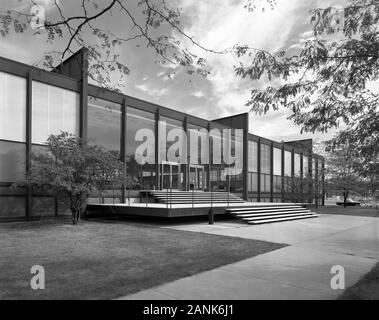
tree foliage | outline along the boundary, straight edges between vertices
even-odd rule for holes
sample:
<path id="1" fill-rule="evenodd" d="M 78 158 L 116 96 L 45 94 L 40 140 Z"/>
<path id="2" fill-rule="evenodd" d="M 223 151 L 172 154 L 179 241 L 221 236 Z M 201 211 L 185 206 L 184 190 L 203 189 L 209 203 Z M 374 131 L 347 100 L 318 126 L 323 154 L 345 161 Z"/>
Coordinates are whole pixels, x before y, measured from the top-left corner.
<path id="1" fill-rule="evenodd" d="M 100 147 L 96 145 L 88 143 L 84 140 L 66 132 L 56 135 L 50 135 L 47 141 L 47 152 L 33 153 L 32 158 L 31 165 L 27 173 L 26 184 L 36 191 L 46 195 L 53 196 L 63 201 L 72 212 L 72 220 L 74 224 L 78 223 L 82 214 L 85 210 L 89 196 L 101 196 L 106 190 L 126 187 L 130 187 L 132 183 L 131 179 L 125 174 L 124 165 L 119 159 L 119 155 L 117 152 L 105 151 Z"/>
<path id="2" fill-rule="evenodd" d="M 379 138 L 379 100 L 378 91 L 370 90 L 369 84 L 379 86 L 379 0 L 349 0 L 344 7 L 317 8 L 311 11 L 311 22 L 314 36 L 307 40 L 297 54 L 291 56 L 283 51 L 275 53 L 243 46 L 236 47 L 236 54 L 241 58 L 248 58 L 248 63 L 242 63 L 234 68 L 237 75 L 254 81 L 264 79 L 273 81 L 262 90 L 256 89 L 251 90 L 251 96 L 247 104 L 253 112 L 261 114 L 284 107 L 291 111 L 289 118 L 306 132 L 325 132 L 332 128 L 343 128 L 334 141 L 339 145 L 348 141 L 354 150 L 362 156 L 362 166 L 366 169 L 377 167 Z"/>
<path id="3" fill-rule="evenodd" d="M 339 138 L 324 142 L 322 142 L 317 149 L 317 153 L 323 155 L 325 159 L 325 183 L 328 196 L 337 195 L 342 196 L 344 190 L 348 191 L 350 195 L 358 197 L 378 197 L 377 193 L 379 185 L 378 168 L 378 164 L 376 163 L 376 168 L 366 168 L 361 164 L 365 162 L 363 157 L 360 152 L 357 152 L 355 145 L 349 143 L 349 140 L 342 140 Z"/>
<path id="4" fill-rule="evenodd" d="M 204 57 L 194 53 L 194 46 L 202 52 L 225 53 L 229 51 L 214 51 L 203 46 L 184 31 L 180 23 L 181 10 L 163 0 L 140 0 L 136 1 L 118 0 L 101 1 L 97 0 L 86 0 L 76 1 L 76 13 L 71 15 L 64 12 L 63 4 L 57 0 L 51 0 L 53 8 L 44 22 L 43 27 L 34 31 L 34 35 L 39 36 L 47 35 L 47 42 L 53 45 L 65 44 L 63 50 L 54 50 L 45 53 L 37 65 L 49 69 L 53 68 L 80 48 L 85 47 L 89 50 L 89 77 L 99 85 L 114 90 L 120 90 L 123 86 L 121 80 L 130 73 L 129 67 L 121 61 L 117 49 L 120 45 L 132 43 L 139 47 L 142 43 L 155 54 L 155 61 L 162 64 L 185 67 L 189 75 L 196 74 L 204 76 L 209 74 Z M 23 33 L 29 28 L 33 15 L 26 11 L 7 10 L 0 12 L 0 32 L 3 37 L 7 37 L 12 33 Z M 111 19 L 113 15 L 118 15 L 125 24 L 125 32 L 118 34 L 103 27 L 99 21 L 104 17 Z M 120 75 L 120 80 L 116 84 L 110 76 L 115 73 Z M 21 2 L 26 0 L 17 0 Z"/>

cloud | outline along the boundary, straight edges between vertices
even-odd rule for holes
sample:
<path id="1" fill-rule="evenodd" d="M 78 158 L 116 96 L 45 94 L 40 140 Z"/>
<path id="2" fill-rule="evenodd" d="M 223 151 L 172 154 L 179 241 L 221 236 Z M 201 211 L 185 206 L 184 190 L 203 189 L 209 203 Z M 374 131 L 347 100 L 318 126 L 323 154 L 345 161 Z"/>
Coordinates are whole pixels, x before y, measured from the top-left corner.
<path id="1" fill-rule="evenodd" d="M 169 91 L 168 88 L 154 88 L 145 83 L 144 84 L 138 85 L 134 85 L 135 88 L 144 92 L 152 96 L 154 96 L 159 97 L 168 94 Z"/>
<path id="2" fill-rule="evenodd" d="M 279 0 L 274 11 L 249 13 L 239 1 L 229 0 L 212 0 L 200 2 L 196 0 L 186 0 L 181 3 L 185 15 L 189 17 L 191 23 L 185 28 L 185 32 L 190 35 L 199 43 L 212 50 L 222 50 L 232 46 L 237 43 L 246 44 L 253 47 L 276 51 L 282 49 L 286 44 L 294 23 L 293 12 L 298 6 L 299 0 L 287 1 Z M 206 58 L 211 68 L 211 73 L 208 77 L 211 87 L 211 95 L 220 116 L 230 115 L 231 112 L 238 113 L 247 112 L 248 110 L 245 104 L 249 97 L 249 93 L 252 87 L 252 82 L 236 77 L 233 66 L 239 62 L 232 55 L 212 54 L 207 54 Z M 205 53 L 193 46 L 194 51 L 200 55 Z M 214 110 L 210 110 L 210 114 L 214 114 Z"/>
<path id="3" fill-rule="evenodd" d="M 201 91 L 194 91 L 196 92 L 192 92 L 191 95 L 196 96 L 194 97 L 201 98 L 205 96 L 205 94 Z"/>

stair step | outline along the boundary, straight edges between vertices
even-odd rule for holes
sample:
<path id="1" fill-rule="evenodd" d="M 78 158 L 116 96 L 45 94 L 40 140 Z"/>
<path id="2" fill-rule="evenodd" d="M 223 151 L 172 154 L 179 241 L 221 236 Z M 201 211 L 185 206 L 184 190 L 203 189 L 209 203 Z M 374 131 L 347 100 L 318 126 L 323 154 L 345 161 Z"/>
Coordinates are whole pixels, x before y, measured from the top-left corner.
<path id="1" fill-rule="evenodd" d="M 245 215 L 264 214 L 270 214 L 279 212 L 282 213 L 288 213 L 302 211 L 310 211 L 309 209 L 301 208 L 292 208 L 294 209 L 282 210 L 284 209 L 278 210 L 259 210 L 245 211 L 241 211 L 233 212 L 232 215 L 239 215 L 237 216 Z"/>
<path id="2" fill-rule="evenodd" d="M 294 208 L 286 209 L 288 208 L 279 209 L 275 209 L 265 210 L 261 209 L 257 210 L 249 210 L 239 211 L 235 211 L 230 214 L 235 215 L 248 214 L 261 213 L 266 213 L 285 212 L 289 212 L 303 210 L 309 210 L 301 207 L 298 208 Z"/>
<path id="3" fill-rule="evenodd" d="M 308 216 L 314 214 L 311 212 L 301 212 L 299 213 L 289 214 L 285 214 L 269 215 L 265 216 L 247 217 L 243 217 L 242 220 L 247 221 L 263 220 L 272 219 L 289 217 Z"/>
<path id="4" fill-rule="evenodd" d="M 278 222 L 294 220 L 309 218 L 314 218 L 320 216 L 316 214 L 313 214 L 311 215 L 295 217 L 280 218 L 276 218 L 264 220 L 249 221 L 248 224 L 255 224 L 253 225 L 259 224 L 270 223 L 274 222 Z"/>
<path id="5" fill-rule="evenodd" d="M 295 209 L 304 208 L 301 206 L 288 206 L 284 205 L 282 206 L 249 206 L 242 208 L 232 208 L 226 209 L 231 212 L 229 213 L 233 213 L 236 211 L 241 211 L 260 210 L 274 210 L 291 209 Z"/>
<path id="6" fill-rule="evenodd" d="M 260 216 L 278 215 L 281 214 L 290 214 L 305 213 L 309 213 L 312 211 L 308 210 L 295 210 L 297 211 L 286 212 L 282 212 L 276 211 L 278 212 L 272 212 L 247 214 L 241 214 L 235 215 L 239 218 L 251 217 Z"/>

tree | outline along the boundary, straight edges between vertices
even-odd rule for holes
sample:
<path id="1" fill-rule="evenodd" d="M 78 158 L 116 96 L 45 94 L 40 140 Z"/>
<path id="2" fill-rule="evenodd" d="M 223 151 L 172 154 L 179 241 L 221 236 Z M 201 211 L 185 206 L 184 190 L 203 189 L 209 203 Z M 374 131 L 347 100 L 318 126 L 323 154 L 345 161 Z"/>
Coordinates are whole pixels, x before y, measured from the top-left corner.
<path id="1" fill-rule="evenodd" d="M 373 171 L 369 172 L 368 170 L 362 171 L 362 163 L 364 160 L 360 154 L 356 152 L 355 147 L 347 141 L 337 144 L 336 140 L 335 139 L 322 143 L 319 147 L 318 153 L 323 155 L 326 160 L 325 171 L 325 180 L 326 190 L 329 196 L 336 195 L 344 196 L 344 206 L 349 195 L 363 197 L 375 197 L 376 190 L 378 186 L 377 172 Z"/>
<path id="2" fill-rule="evenodd" d="M 270 84 L 262 90 L 255 89 L 251 90 L 251 96 L 247 104 L 252 111 L 260 114 L 283 107 L 288 108 L 292 114 L 288 117 L 302 127 L 301 132 L 325 132 L 342 124 L 346 126 L 334 140 L 339 144 L 347 140 L 362 157 L 362 166 L 378 174 L 379 118 L 379 94 L 369 89 L 369 83 L 379 83 L 379 0 L 348 0 L 345 7 L 316 8 L 311 11 L 311 22 L 313 29 L 313 38 L 307 40 L 299 52 L 291 56 L 284 51 L 273 53 L 244 46 L 236 47 L 236 54 L 242 59 L 247 58 L 247 62 L 242 62 L 234 68 L 237 75 L 254 81 L 262 79 L 279 82 L 279 85 Z"/>
<path id="3" fill-rule="evenodd" d="M 61 200 L 66 204 L 71 211 L 73 224 L 77 224 L 86 208 L 88 199 L 90 195 L 94 195 L 101 196 L 106 190 L 126 187 L 130 187 L 132 183 L 130 178 L 125 173 L 123 162 L 120 161 L 118 152 L 105 151 L 100 147 L 66 132 L 56 135 L 50 135 L 47 141 L 47 152 L 44 153 L 32 154 L 32 162 L 27 174 L 25 185 L 29 186 L 34 190 Z"/>
<path id="4" fill-rule="evenodd" d="M 181 10 L 168 5 L 165 0 L 142 0 L 136 1 L 116 0 L 101 1 L 93 0 L 87 0 L 75 1 L 76 13 L 70 15 L 64 12 L 62 4 L 56 0 L 50 0 L 52 11 L 49 15 L 49 19 L 41 17 L 39 28 L 35 28 L 34 35 L 39 36 L 47 35 L 47 42 L 55 45 L 64 43 L 64 49 L 46 52 L 37 65 L 49 70 L 55 67 L 80 48 L 87 47 L 89 54 L 89 65 L 88 76 L 100 86 L 114 90 L 119 90 L 123 87 L 121 79 L 130 73 L 128 66 L 121 61 L 115 49 L 121 45 L 134 42 L 138 47 L 143 43 L 155 53 L 155 60 L 159 63 L 185 67 L 189 75 L 196 74 L 206 76 L 209 72 L 206 67 L 206 59 L 195 53 L 190 48 L 195 47 L 202 52 L 225 53 L 229 50 L 219 51 L 214 51 L 203 46 L 182 30 L 180 22 Z M 20 11 L 12 10 L 0 11 L 0 32 L 3 37 L 7 37 L 12 33 L 24 33 L 35 20 L 38 13 L 38 8 L 33 14 L 28 11 Z M 111 31 L 103 28 L 99 22 L 100 18 L 105 17 L 112 19 L 114 15 L 119 15 L 126 24 L 125 33 L 118 35 Z M 115 72 L 120 75 L 120 81 L 115 83 L 111 81 L 111 74 Z M 31 2 L 36 8 L 40 0 L 35 0 Z"/>

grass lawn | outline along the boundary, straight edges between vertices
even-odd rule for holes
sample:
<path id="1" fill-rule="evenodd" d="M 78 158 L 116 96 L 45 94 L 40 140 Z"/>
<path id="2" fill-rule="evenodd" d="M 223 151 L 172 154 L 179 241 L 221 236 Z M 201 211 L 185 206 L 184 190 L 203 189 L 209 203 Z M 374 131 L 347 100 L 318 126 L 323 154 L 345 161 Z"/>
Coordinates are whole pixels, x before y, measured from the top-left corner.
<path id="1" fill-rule="evenodd" d="M 168 229 L 142 223 L 116 221 L 87 221 L 75 227 L 69 221 L 45 221 L 41 223 L 37 222 L 0 224 L 0 299 L 108 299 L 125 295 L 237 261 L 281 248 L 286 245 L 260 241 Z M 41 265 L 45 268 L 46 284 L 45 290 L 31 290 L 30 283 L 32 276 L 30 270 L 33 265 Z"/>
<path id="2" fill-rule="evenodd" d="M 358 216 L 375 217 L 379 217 L 379 209 L 360 207 L 361 206 L 352 207 L 348 207 L 344 208 L 343 206 L 332 205 L 334 206 L 329 205 L 331 206 L 321 206 L 317 209 L 313 208 L 309 208 L 313 211 L 317 213 L 324 214 L 334 214 L 341 215 Z"/>
<path id="3" fill-rule="evenodd" d="M 347 300 L 379 300 L 379 263 L 377 263 L 372 270 L 368 273 L 354 285 L 351 287 L 346 289 L 343 294 L 338 299 Z"/>

